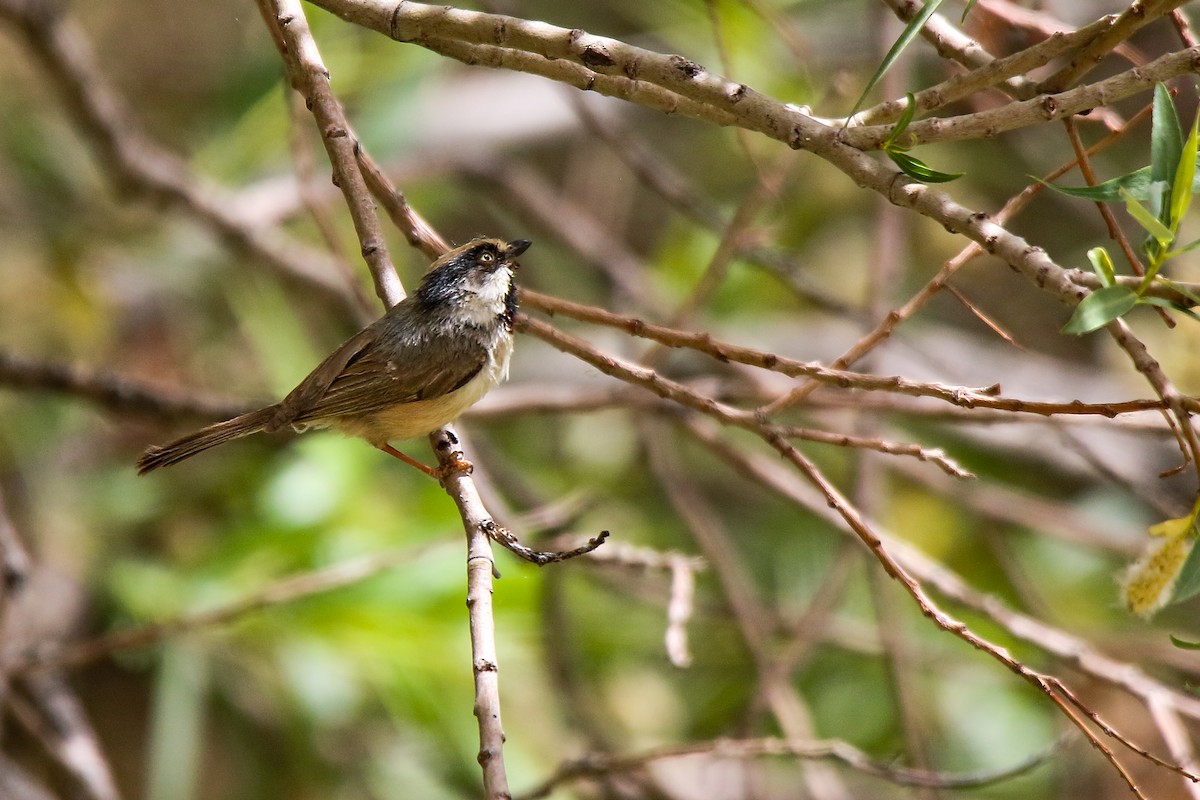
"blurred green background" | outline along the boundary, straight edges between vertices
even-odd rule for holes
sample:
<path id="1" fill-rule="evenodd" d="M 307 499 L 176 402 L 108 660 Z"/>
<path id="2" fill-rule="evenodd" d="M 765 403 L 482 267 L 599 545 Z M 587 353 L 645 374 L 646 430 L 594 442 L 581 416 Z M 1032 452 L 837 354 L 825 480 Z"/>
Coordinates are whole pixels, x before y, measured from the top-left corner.
<path id="1" fill-rule="evenodd" d="M 330 434 L 244 440 L 145 479 L 133 474 L 137 453 L 205 421 L 113 412 L 68 395 L 0 386 L 0 491 L 35 562 L 36 586 L 67 608 L 16 642 L 91 635 L 222 606 L 284 578 L 360 559 L 389 560 L 376 576 L 83 666 L 69 675 L 126 798 L 455 798 L 480 796 L 460 519 L 438 485 L 365 445 Z M 843 739 L 885 762 L 974 774 L 1008 767 L 1049 747 L 1068 726 L 1050 702 L 988 658 L 931 626 L 861 548 L 821 520 L 740 475 L 653 406 L 548 412 L 528 400 L 567 391 L 605 397 L 612 382 L 524 336 L 506 385 L 461 426 L 492 512 L 535 546 L 540 533 L 613 534 L 612 545 L 708 556 L 672 503 L 663 470 L 689 485 L 732 552 L 741 590 L 752 595 L 769 653 L 803 648 L 787 681 L 809 717 L 811 737 Z M 161 388 L 248 404 L 282 396 L 357 325 L 328 294 L 264 266 L 179 207 L 121 188 L 14 26 L 0 26 L 0 352 L 105 371 Z M 311 6 L 305 8 L 337 91 L 360 138 L 424 216 L 455 242 L 480 234 L 535 240 L 519 277 L 528 287 L 650 319 L 669 320 L 703 274 L 720 237 L 652 192 L 578 117 L 569 89 L 532 77 L 468 67 L 353 27 Z M 1145 526 L 1189 501 L 1187 479 L 1158 480 L 1179 456 L 1160 425 L 962 423 L 929 415 L 893 414 L 832 402 L 795 413 L 796 423 L 846 432 L 871 423 L 892 439 L 944 447 L 981 481 L 948 487 L 937 470 L 812 444 L 802 448 L 883 525 L 992 594 L 1176 685 L 1190 688 L 1195 660 L 1168 645 L 1167 631 L 1197 639 L 1192 605 L 1170 610 L 1151 627 L 1117 607 L 1115 577 L 1140 546 Z M 664 570 L 579 561 L 537 569 L 500 552 L 495 596 L 509 781 L 517 793 L 545 779 L 560 761 L 606 747 L 620 753 L 681 741 L 780 734 L 724 583 L 714 566 L 699 575 L 688 668 L 671 665 L 662 645 L 670 577 Z M 900 217 L 815 158 L 762 139 L 588 95 L 587 106 L 728 219 L 762 179 L 778 183 L 745 232 L 746 241 L 787 255 L 791 282 L 738 259 L 712 298 L 682 326 L 793 357 L 832 359 L 866 329 L 865 297 L 899 305 L 963 244 L 925 219 Z M 334 254 L 369 286 L 311 121 L 289 96 L 280 61 L 252 2 L 66 4 L 133 127 L 180 156 L 199 179 L 223 187 L 239 216 L 320 248 L 326 245 L 297 193 L 297 168 L 335 228 Z M 775 97 L 832 117 L 846 114 L 900 26 L 875 4 L 853 1 L 612 3 L 502 3 L 500 11 L 686 55 Z M 1059 336 L 1068 310 L 986 258 L 967 267 L 955 285 L 1017 340 L 1009 346 L 949 295 L 938 298 L 872 362 L 879 372 L 974 386 L 1002 382 L 1007 393 L 1038 399 L 1114 400 L 1151 394 L 1104 339 Z M 1061 130 L 1038 129 L 920 151 L 937 168 L 968 173 L 948 190 L 963 203 L 988 211 L 1071 156 Z M 553 797 L 811 797 L 803 761 L 663 761 L 648 784 L 586 782 L 561 787 Z M 1126 796 L 1117 775 L 1078 738 L 1026 775 L 960 794 L 992 798 Z M 976 631 L 1067 682 L 1132 739 L 1162 751 L 1144 707 L 1010 635 L 990 619 L 950 604 Z M 1105 230 L 1089 204 L 1044 196 L 1011 227 L 1074 267 Z M 1133 322 L 1183 389 L 1200 387 L 1193 322 L 1168 332 L 1148 313 Z M 788 387 L 679 353 L 660 366 L 674 378 L 712 378 L 751 397 Z M 7 725 L 5 750 L 65 797 L 82 796 L 17 724 Z M 920 42 L 897 70 L 898 92 L 942 80 L 945 66 Z M 1094 165 L 1107 178 L 1144 164 L 1147 132 L 1135 130 Z M 938 796 L 835 768 L 851 797 Z M 610 352 L 637 358 L 648 346 L 607 331 L 555 320 Z M 427 262 L 394 234 L 389 244 L 406 285 L 413 286 Z M 1184 796 L 1180 782 L 1137 761 L 1131 768 L 1158 797 Z M 972 30 L 1000 50 L 1023 40 L 981 12 Z M 1119 4 L 1080 2 L 1047 8 L 1080 24 Z M 761 443 L 732 431 L 733 446 L 778 461 Z M 1153 29 L 1138 44 L 1163 49 L 1170 31 Z M 804 627 L 816 599 L 831 605 Z M 428 462 L 425 443 L 405 448 Z"/>

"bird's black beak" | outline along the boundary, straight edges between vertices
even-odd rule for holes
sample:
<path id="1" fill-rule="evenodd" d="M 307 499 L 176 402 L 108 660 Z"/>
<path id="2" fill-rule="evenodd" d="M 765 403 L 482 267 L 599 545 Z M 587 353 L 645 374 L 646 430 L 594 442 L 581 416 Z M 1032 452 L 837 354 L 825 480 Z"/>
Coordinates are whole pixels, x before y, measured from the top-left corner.
<path id="1" fill-rule="evenodd" d="M 513 259 L 524 253 L 531 245 L 531 241 L 522 239 L 509 242 L 505 250 L 505 255 L 506 259 Z"/>

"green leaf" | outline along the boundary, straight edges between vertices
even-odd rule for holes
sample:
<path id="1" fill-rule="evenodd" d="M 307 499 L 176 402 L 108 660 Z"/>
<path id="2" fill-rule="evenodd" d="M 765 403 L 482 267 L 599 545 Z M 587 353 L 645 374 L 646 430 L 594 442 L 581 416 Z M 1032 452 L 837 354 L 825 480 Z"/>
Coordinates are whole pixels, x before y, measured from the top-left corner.
<path id="1" fill-rule="evenodd" d="M 1126 313 L 1137 304 L 1138 296 L 1133 290 L 1124 286 L 1116 285 L 1096 290 L 1083 299 L 1075 309 L 1069 321 L 1062 329 L 1063 333 L 1079 335 L 1089 333 L 1102 327 Z"/>
<path id="2" fill-rule="evenodd" d="M 1192 642 L 1181 639 L 1173 635 L 1169 635 L 1173 645 L 1181 649 L 1200 650 L 1200 642 Z"/>
<path id="3" fill-rule="evenodd" d="M 887 152 L 902 151 L 908 149 L 896 144 L 899 138 L 908 127 L 915 115 L 916 104 L 914 95 L 910 92 L 906 94 L 906 107 L 887 138 L 880 148 Z"/>
<path id="4" fill-rule="evenodd" d="M 1190 290 L 1186 286 L 1163 276 L 1157 278 L 1177 292 L 1190 300 L 1200 306 L 1200 295 Z"/>
<path id="5" fill-rule="evenodd" d="M 963 12 L 960 22 L 965 22 L 968 15 L 978 0 L 969 0 L 966 5 Z"/>
<path id="6" fill-rule="evenodd" d="M 921 29 L 941 4 L 943 0 L 926 0 L 924 5 L 908 24 L 888 52 L 851 111 L 849 116 L 853 116 L 861 107 L 867 96 L 883 76 L 893 65 L 905 49 L 919 33 Z"/>
<path id="7" fill-rule="evenodd" d="M 1155 94 L 1153 104 L 1151 142 L 1151 178 L 1153 182 L 1164 182 L 1164 187 L 1174 180 L 1178 169 L 1178 162 L 1183 149 L 1183 135 L 1175 107 L 1170 92 L 1164 83 L 1157 83 L 1155 87 Z M 1163 209 L 1167 203 L 1163 203 L 1157 209 Z M 1168 195 L 1164 191 L 1163 200 Z"/>
<path id="8" fill-rule="evenodd" d="M 1138 299 L 1139 304 L 1153 305 L 1181 313 L 1195 320 L 1200 321 L 1200 314 L 1198 314 L 1192 309 L 1181 305 L 1168 299 L 1155 296 L 1144 296 Z"/>
<path id="9" fill-rule="evenodd" d="M 1196 161 L 1198 141 L 1198 124 L 1200 124 L 1200 110 L 1196 113 L 1187 140 L 1183 145 L 1173 180 L 1167 221 L 1172 232 L 1176 232 L 1190 205 L 1192 196 L 1192 190 L 1196 172 Z"/>
<path id="10" fill-rule="evenodd" d="M 1177 603 L 1190 598 L 1200 592 L 1200 548 L 1195 547 L 1195 524 L 1193 520 L 1192 529 L 1192 546 L 1187 558 L 1180 572 L 1179 577 L 1171 597 L 1171 603 Z"/>
<path id="11" fill-rule="evenodd" d="M 962 173 L 946 173 L 933 169 L 920 160 L 905 153 L 908 148 L 898 143 L 900 138 L 914 117 L 916 110 L 916 103 L 913 93 L 906 93 L 906 107 L 885 141 L 881 144 L 881 148 L 904 173 L 920 181 L 927 183 L 939 183 L 952 181 L 962 176 Z"/>
<path id="12" fill-rule="evenodd" d="M 887 151 L 887 154 L 903 173 L 919 181 L 926 183 L 942 183 L 952 181 L 962 176 L 964 173 L 947 173 L 938 171 L 930 167 L 919 160 L 902 152 L 894 151 Z"/>
<path id="13" fill-rule="evenodd" d="M 1102 202 L 1114 202 L 1121 199 L 1120 191 L 1124 189 L 1132 196 L 1140 200 L 1147 200 L 1153 190 L 1150 166 L 1093 186 L 1077 187 L 1065 187 L 1033 178 L 1044 185 L 1062 194 L 1078 198 Z"/>
<path id="14" fill-rule="evenodd" d="M 1128 212 L 1158 243 L 1164 250 L 1174 239 L 1174 234 L 1158 217 L 1153 214 L 1127 192 L 1122 191 L 1121 196 L 1124 201 Z"/>
<path id="15" fill-rule="evenodd" d="M 1164 261 L 1170 259 L 1194 250 L 1200 246 L 1200 239 L 1197 239 L 1179 248 L 1169 251 L 1164 257 Z"/>
<path id="16" fill-rule="evenodd" d="M 1092 265 L 1093 270 L 1101 280 L 1103 286 L 1108 287 L 1115 285 L 1115 269 L 1110 256 L 1104 247 L 1096 247 L 1087 251 L 1087 257 Z"/>

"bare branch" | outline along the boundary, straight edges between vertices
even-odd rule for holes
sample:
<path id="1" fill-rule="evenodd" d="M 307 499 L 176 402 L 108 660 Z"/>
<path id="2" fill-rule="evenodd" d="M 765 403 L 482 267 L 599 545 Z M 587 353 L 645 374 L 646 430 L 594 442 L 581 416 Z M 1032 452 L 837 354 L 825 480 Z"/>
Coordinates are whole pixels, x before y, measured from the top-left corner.
<path id="1" fill-rule="evenodd" d="M 636 769 L 657 761 L 703 755 L 713 759 L 744 759 L 768 756 L 787 756 L 806 760 L 815 759 L 836 761 L 852 769 L 900 786 L 923 787 L 942 789 L 967 789 L 997 784 L 1026 773 L 1046 762 L 1060 750 L 1067 740 L 1062 739 L 1013 766 L 1000 770 L 958 775 L 905 768 L 890 762 L 878 761 L 845 742 L 834 740 L 803 741 L 774 739 L 740 740 L 724 739 L 663 747 L 637 754 L 621 755 L 596 754 L 565 762 L 542 784 L 516 796 L 516 800 L 536 800 L 550 795 L 554 789 L 566 783 Z"/>
<path id="2" fill-rule="evenodd" d="M 237 621 L 249 615 L 357 584 L 419 558 L 431 550 L 431 546 L 419 546 L 393 552 L 363 557 L 319 570 L 286 577 L 237 600 L 210 609 L 112 632 L 93 639 L 60 644 L 45 644 L 30 652 L 5 652 L 4 666 L 15 676 L 37 671 L 77 668 L 119 652 L 153 645 L 174 637 L 211 629 Z"/>
<path id="3" fill-rule="evenodd" d="M 322 61 L 298 0 L 259 0 L 259 7 L 265 19 L 275 28 L 293 86 L 303 97 L 316 122 L 333 170 L 333 180 L 342 192 L 358 235 L 362 254 L 371 272 L 378 297 L 389 308 L 405 297 L 376 216 L 369 189 L 358 164 L 357 156 L 360 146 L 330 88 L 328 71 Z"/>
<path id="4" fill-rule="evenodd" d="M 0 386 L 23 390 L 59 392 L 81 398 L 111 411 L 157 417 L 167 420 L 209 420 L 233 417 L 250 409 L 248 404 L 195 393 L 164 389 L 125 377 L 68 364 L 28 359 L 0 351 Z"/>
<path id="5" fill-rule="evenodd" d="M 806 377 L 826 385 L 866 391 L 881 391 L 916 397 L 928 397 L 968 409 L 985 408 L 1040 415 L 1077 414 L 1108 416 L 1161 408 L 1165 401 L 1141 400 L 1094 404 L 1072 401 L 1058 403 L 1034 401 L 999 396 L 999 387 L 963 387 L 911 381 L 898 376 L 879 376 L 830 368 L 814 362 L 804 362 L 713 339 L 710 334 L 678 330 L 618 314 L 596 307 L 575 303 L 524 289 L 521 295 L 523 304 L 553 314 L 560 314 L 579 320 L 621 329 L 640 337 L 650 339 L 671 347 L 685 347 L 706 353 L 720 361 L 731 361 L 770 370 L 793 377 Z M 526 316 L 519 318 L 518 329 L 526 329 L 544 339 L 547 328 Z M 1200 410 L 1200 399 L 1180 396 L 1177 401 L 1187 410 Z"/>
<path id="6" fill-rule="evenodd" d="M 1148 65 L 1128 70 L 1106 79 L 1059 93 L 1038 95 L 1027 100 L 1011 102 L 997 108 L 951 117 L 937 117 L 914 122 L 904 130 L 904 143 L 911 146 L 966 139 L 994 137 L 1003 133 L 1076 115 L 1152 89 L 1154 84 L 1197 71 L 1200 67 L 1200 48 L 1191 48 L 1165 55 Z M 891 132 L 891 126 L 874 125 L 845 129 L 840 139 L 859 150 L 869 150 L 879 148 Z"/>
<path id="7" fill-rule="evenodd" d="M 916 114 L 925 114 L 1044 65 L 1079 46 L 1092 40 L 1116 21 L 1116 15 L 1108 15 L 1078 30 L 1067 32 L 1059 31 L 1037 44 L 1019 51 L 1007 57 L 993 60 L 966 72 L 959 73 L 940 83 L 915 93 Z M 905 110 L 907 103 L 901 100 L 890 100 L 859 112 L 847 120 L 829 120 L 829 125 L 858 127 L 895 122 Z M 1028 83 L 1020 83 L 1006 87 L 1015 94 L 1021 93 Z"/>
<path id="8" fill-rule="evenodd" d="M 231 210 L 236 206 L 226 191 L 198 180 L 178 157 L 155 143 L 142 131 L 122 99 L 104 80 L 93 53 L 76 25 L 45 0 L 0 0 L 0 18 L 6 19 L 20 31 L 45 72 L 52 79 L 74 121 L 119 187 L 168 201 L 200 220 L 230 243 L 286 276 L 296 277 L 336 299 L 341 306 L 359 311 L 352 294 L 341 280 L 337 263 L 324 253 L 288 239 L 276 231 L 247 224 Z"/>

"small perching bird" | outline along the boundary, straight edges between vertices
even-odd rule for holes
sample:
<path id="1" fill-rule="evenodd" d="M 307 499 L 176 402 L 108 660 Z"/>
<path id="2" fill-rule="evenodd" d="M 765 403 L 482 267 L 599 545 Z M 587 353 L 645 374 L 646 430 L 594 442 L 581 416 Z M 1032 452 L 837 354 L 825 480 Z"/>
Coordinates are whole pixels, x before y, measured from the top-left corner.
<path id="1" fill-rule="evenodd" d="M 139 475 L 181 461 L 215 446 L 261 431 L 273 432 L 289 426 L 298 430 L 329 427 L 360 438 L 438 478 L 437 472 L 395 450 L 388 442 L 427 434 L 451 422 L 506 377 L 513 346 L 512 325 L 517 306 L 514 274 L 519 264 L 514 260 L 530 246 L 530 241 L 477 238 L 438 257 L 413 293 L 327 356 L 283 401 L 197 431 L 165 445 L 149 447 L 137 461 Z"/>

